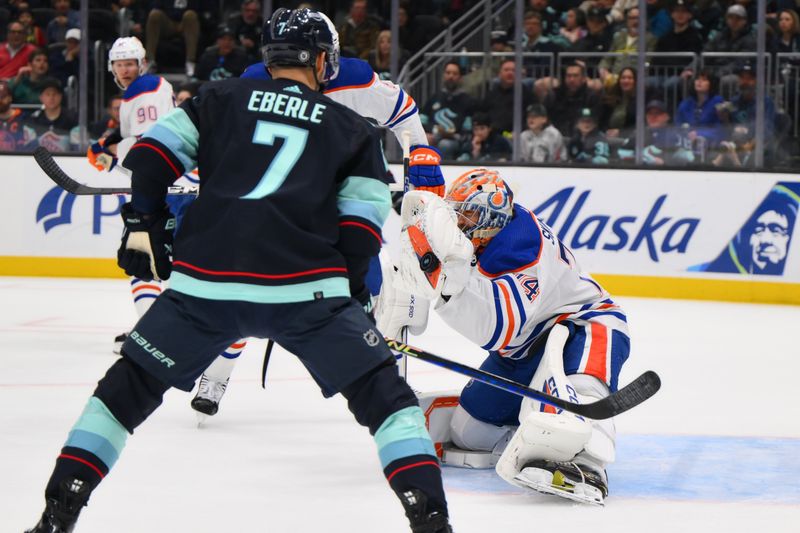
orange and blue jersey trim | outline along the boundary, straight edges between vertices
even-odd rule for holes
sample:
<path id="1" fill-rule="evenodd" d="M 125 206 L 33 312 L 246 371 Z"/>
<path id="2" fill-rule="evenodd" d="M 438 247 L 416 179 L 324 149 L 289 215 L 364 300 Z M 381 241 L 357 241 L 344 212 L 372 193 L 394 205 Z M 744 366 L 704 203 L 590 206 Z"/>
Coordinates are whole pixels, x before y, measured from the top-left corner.
<path id="1" fill-rule="evenodd" d="M 123 102 L 129 102 L 142 95 L 157 92 L 160 88 L 164 80 L 161 76 L 147 75 L 143 75 L 136 78 L 126 89 L 123 95 Z"/>

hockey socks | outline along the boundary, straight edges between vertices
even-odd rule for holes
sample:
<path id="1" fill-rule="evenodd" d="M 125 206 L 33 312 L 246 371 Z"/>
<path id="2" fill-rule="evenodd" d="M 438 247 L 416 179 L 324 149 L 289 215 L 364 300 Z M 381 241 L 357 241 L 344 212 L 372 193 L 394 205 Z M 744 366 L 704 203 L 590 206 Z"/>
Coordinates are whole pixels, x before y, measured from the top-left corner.
<path id="1" fill-rule="evenodd" d="M 128 432 L 116 419 L 101 400 L 93 396 L 89 400 L 81 415 L 73 427 L 61 452 L 57 459 L 55 467 L 45 491 L 46 497 L 58 500 L 64 498 L 64 492 L 71 489 L 86 496 L 81 506 L 85 504 L 91 491 L 97 486 L 117 460 L 125 444 Z M 81 487 L 64 487 L 64 480 L 73 485 L 77 484 Z"/>
<path id="2" fill-rule="evenodd" d="M 384 473 L 392 489 L 402 498 L 405 493 L 418 489 L 427 497 L 427 512 L 437 511 L 447 516 L 447 506 L 443 487 L 439 462 L 433 444 L 425 427 L 425 419 L 422 410 L 417 406 L 411 406 L 400 410 L 389 416 L 374 435 Z"/>
<path id="3" fill-rule="evenodd" d="M 161 282 L 157 280 L 145 281 L 135 277 L 131 277 L 131 292 L 136 310 L 139 317 L 143 316 L 153 303 L 157 297 L 161 294 L 162 290 Z"/>

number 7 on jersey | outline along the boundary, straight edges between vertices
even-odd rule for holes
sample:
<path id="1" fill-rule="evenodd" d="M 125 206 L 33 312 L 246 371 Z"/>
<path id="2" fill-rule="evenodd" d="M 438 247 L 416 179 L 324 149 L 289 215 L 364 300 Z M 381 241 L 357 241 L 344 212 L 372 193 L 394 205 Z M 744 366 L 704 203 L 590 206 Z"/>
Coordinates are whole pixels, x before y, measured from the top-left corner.
<path id="1" fill-rule="evenodd" d="M 283 143 L 255 188 L 241 198 L 254 200 L 261 199 L 277 190 L 283 183 L 301 156 L 306 146 L 308 135 L 307 130 L 289 125 L 258 120 L 252 141 L 252 143 L 273 146 L 277 138 L 284 139 Z"/>

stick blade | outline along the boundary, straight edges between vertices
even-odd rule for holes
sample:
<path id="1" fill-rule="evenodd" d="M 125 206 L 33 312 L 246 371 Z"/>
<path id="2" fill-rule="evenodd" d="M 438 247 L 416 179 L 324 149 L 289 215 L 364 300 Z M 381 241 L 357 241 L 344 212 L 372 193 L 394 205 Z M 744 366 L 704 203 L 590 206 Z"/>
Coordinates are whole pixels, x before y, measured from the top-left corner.
<path id="1" fill-rule="evenodd" d="M 77 195 L 119 194 L 126 194 L 130 193 L 130 188 L 101 188 L 91 187 L 80 183 L 71 178 L 62 170 L 54 159 L 52 155 L 46 148 L 39 146 L 33 152 L 33 157 L 38 165 L 52 181 L 67 192 Z"/>
<path id="2" fill-rule="evenodd" d="M 642 403 L 657 393 L 661 386 L 660 376 L 653 371 L 647 371 L 615 393 L 603 399 L 593 403 L 581 405 L 578 414 L 597 420 L 610 418 L 625 412 Z"/>

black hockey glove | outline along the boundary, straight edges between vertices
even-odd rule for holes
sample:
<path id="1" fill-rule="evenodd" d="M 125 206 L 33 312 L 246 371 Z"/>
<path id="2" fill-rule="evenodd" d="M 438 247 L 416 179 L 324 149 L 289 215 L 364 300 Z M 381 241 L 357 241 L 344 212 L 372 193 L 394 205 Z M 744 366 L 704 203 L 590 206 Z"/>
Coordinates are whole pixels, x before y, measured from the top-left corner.
<path id="1" fill-rule="evenodd" d="M 121 245 L 117 253 L 118 266 L 124 270 L 126 274 L 148 281 L 155 279 L 165 280 L 170 278 L 173 235 L 175 224 L 175 219 L 166 206 L 160 211 L 150 214 L 144 214 L 134 211 L 130 203 L 125 203 L 120 211 L 125 227 L 123 232 Z"/>

